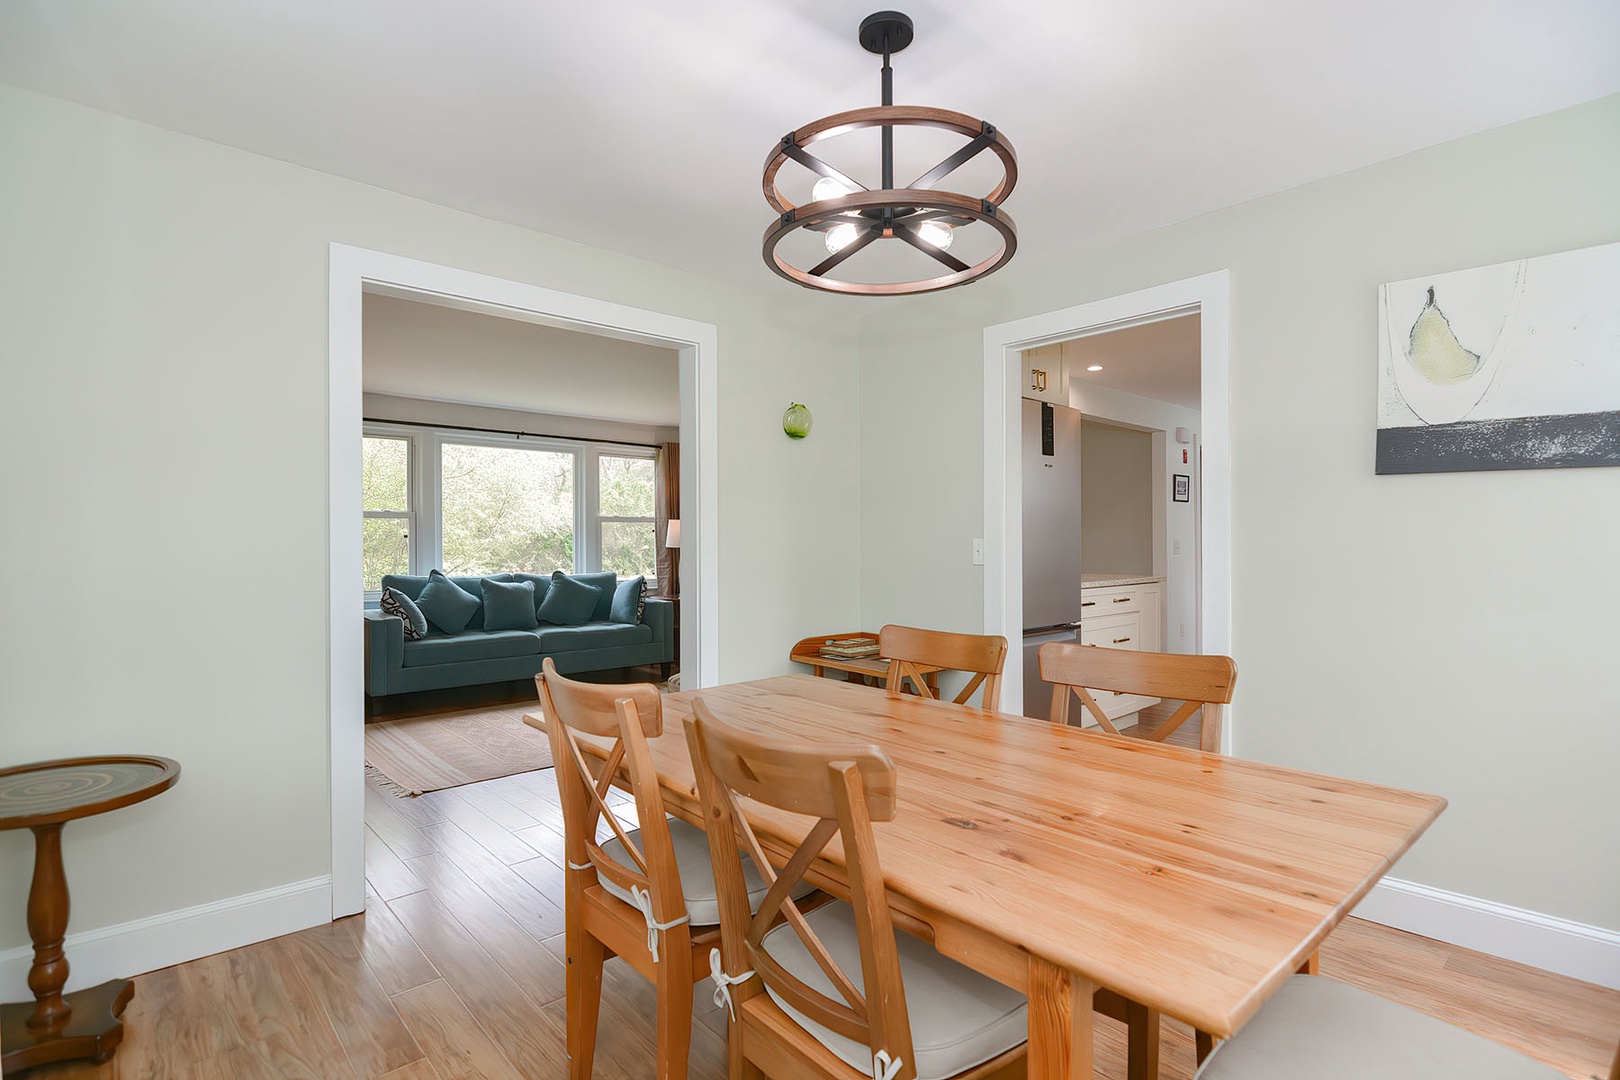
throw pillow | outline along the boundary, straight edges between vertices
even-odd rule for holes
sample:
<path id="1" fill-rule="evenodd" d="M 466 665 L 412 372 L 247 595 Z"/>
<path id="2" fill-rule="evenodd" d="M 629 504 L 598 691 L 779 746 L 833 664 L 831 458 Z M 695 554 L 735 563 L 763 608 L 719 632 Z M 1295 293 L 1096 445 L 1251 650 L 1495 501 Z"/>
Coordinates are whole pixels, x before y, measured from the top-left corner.
<path id="1" fill-rule="evenodd" d="M 480 599 L 463 589 L 452 581 L 438 569 L 430 571 L 428 582 L 417 600 L 417 606 L 431 623 L 444 632 L 452 634 L 463 632 L 480 606 Z"/>
<path id="2" fill-rule="evenodd" d="M 403 619 L 404 640 L 419 640 L 427 634 L 427 620 L 415 602 L 407 595 L 385 587 L 379 605 L 380 610 L 385 614 Z"/>
<path id="3" fill-rule="evenodd" d="M 636 624 L 640 622 L 644 604 L 643 597 L 645 582 L 644 576 L 639 575 L 618 582 L 611 607 L 610 621 L 615 623 Z"/>
<path id="4" fill-rule="evenodd" d="M 538 619 L 543 622 L 567 626 L 580 625 L 590 620 L 596 608 L 602 590 L 565 575 L 562 571 L 555 571 L 545 598 L 538 611 Z"/>
<path id="5" fill-rule="evenodd" d="M 533 583 L 526 581 L 504 582 L 485 577 L 480 584 L 484 599 L 484 630 L 531 630 L 537 628 Z"/>

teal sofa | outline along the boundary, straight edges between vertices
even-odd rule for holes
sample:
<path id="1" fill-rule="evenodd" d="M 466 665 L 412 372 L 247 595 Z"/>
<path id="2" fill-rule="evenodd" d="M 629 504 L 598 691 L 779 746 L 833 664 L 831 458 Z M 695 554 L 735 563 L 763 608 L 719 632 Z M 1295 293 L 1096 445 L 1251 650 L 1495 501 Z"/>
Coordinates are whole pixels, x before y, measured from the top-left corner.
<path id="1" fill-rule="evenodd" d="M 613 572 L 569 576 L 600 588 L 602 594 L 589 621 L 579 626 L 557 626 L 542 621 L 537 629 L 485 631 L 481 606 L 463 633 L 445 634 L 430 625 L 426 638 L 405 641 L 403 620 L 369 606 L 365 611 L 365 692 L 371 697 L 531 678 L 540 672 L 544 659 L 550 657 L 560 672 L 571 673 L 650 664 L 662 665 L 665 675 L 675 658 L 673 602 L 648 596 L 641 623 L 611 622 L 609 616 L 617 578 Z M 418 600 L 428 581 L 427 576 L 385 575 L 381 585 Z M 537 611 L 550 585 L 550 577 L 523 573 L 487 575 L 497 581 L 533 581 Z M 451 581 L 482 600 L 482 578 L 453 576 Z"/>

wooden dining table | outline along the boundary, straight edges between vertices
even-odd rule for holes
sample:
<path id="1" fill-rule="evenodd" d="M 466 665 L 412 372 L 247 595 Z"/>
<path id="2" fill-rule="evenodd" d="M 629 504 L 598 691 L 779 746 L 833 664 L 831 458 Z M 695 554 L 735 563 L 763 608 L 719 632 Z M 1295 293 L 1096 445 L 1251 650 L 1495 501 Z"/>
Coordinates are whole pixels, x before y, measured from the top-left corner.
<path id="1" fill-rule="evenodd" d="M 664 697 L 664 732 L 650 744 L 668 810 L 697 825 L 703 822 L 682 727 L 698 697 L 725 723 L 789 739 L 879 746 L 895 761 L 899 804 L 893 820 L 873 826 L 890 903 L 900 925 L 931 936 L 940 952 L 1028 995 L 1030 1080 L 1093 1076 L 1093 995 L 1100 987 L 1222 1039 L 1238 1031 L 1439 815 L 1444 798 L 1077 729 L 800 674 L 694 690 Z M 806 834 L 811 820 L 745 801 L 745 809 L 772 859 L 785 858 Z M 836 840 L 808 876 L 837 895 L 846 882 Z"/>

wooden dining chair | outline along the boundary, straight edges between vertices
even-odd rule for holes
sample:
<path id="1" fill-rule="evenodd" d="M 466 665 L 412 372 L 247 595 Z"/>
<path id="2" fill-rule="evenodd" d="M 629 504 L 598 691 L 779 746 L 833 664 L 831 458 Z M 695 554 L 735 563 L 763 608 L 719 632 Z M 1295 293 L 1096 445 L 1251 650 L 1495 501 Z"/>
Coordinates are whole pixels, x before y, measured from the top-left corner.
<path id="1" fill-rule="evenodd" d="M 942 956 L 921 938 L 896 933 L 876 852 L 873 823 L 892 820 L 896 804 L 896 770 L 876 746 L 798 743 L 772 739 L 725 725 L 697 698 L 685 729 L 704 813 L 718 889 L 723 949 L 712 961 L 721 1003 L 730 1009 L 731 1080 L 770 1077 L 902 1080 L 1023 1076 L 1028 1011 L 1023 995 Z M 779 871 L 771 869 L 758 838 L 737 804 L 740 798 L 816 819 L 808 834 Z M 804 911 L 789 894 L 824 848 L 839 839 L 851 899 Z M 770 889 L 755 913 L 748 912 L 741 844 Z"/>
<path id="2" fill-rule="evenodd" d="M 1251 1022 L 1215 1051 L 1196 1075 L 1198 1080 L 1340 1080 L 1351 1077 L 1384 1080 L 1428 1080 L 1435 1077 L 1466 1077 L 1499 1080 L 1560 1080 L 1568 1075 L 1484 1037 L 1366 991 L 1319 976 L 1297 974 L 1288 980 Z M 1620 1080 L 1620 1053 L 1618 1049 L 1608 1078 Z"/>
<path id="3" fill-rule="evenodd" d="M 1155 653 L 1055 642 L 1041 646 L 1038 656 L 1041 679 L 1054 685 L 1050 718 L 1056 724 L 1067 724 L 1071 697 L 1077 697 L 1106 733 L 1120 734 L 1090 691 L 1099 690 L 1181 701 L 1180 706 L 1154 730 L 1139 737 L 1162 742 L 1202 708 L 1200 750 L 1219 753 L 1225 705 L 1231 703 L 1236 675 L 1235 663 L 1227 656 Z"/>
<path id="4" fill-rule="evenodd" d="M 972 676 L 953 702 L 965 705 L 976 690 L 982 689 L 981 705 L 985 710 L 995 711 L 999 704 L 1000 681 L 1008 650 L 1007 639 L 998 635 L 973 635 L 892 625 L 883 626 L 879 635 L 879 653 L 890 662 L 886 685 L 892 693 L 901 693 L 908 679 L 916 693 L 931 698 L 938 696 L 931 684 L 932 674 L 941 669 L 968 673 Z"/>

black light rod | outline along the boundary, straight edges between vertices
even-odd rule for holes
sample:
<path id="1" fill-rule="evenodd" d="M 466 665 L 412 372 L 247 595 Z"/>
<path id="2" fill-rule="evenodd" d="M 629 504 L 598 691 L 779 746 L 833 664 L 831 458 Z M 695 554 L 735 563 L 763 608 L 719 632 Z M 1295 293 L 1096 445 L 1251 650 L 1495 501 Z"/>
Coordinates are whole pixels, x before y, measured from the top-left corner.
<path id="1" fill-rule="evenodd" d="M 882 187 L 886 190 L 892 190 L 894 185 L 893 166 L 893 130 L 891 125 L 882 125 Z M 890 62 L 890 43 L 889 34 L 885 32 L 884 37 L 882 79 L 882 106 L 893 106 L 892 69 Z"/>

